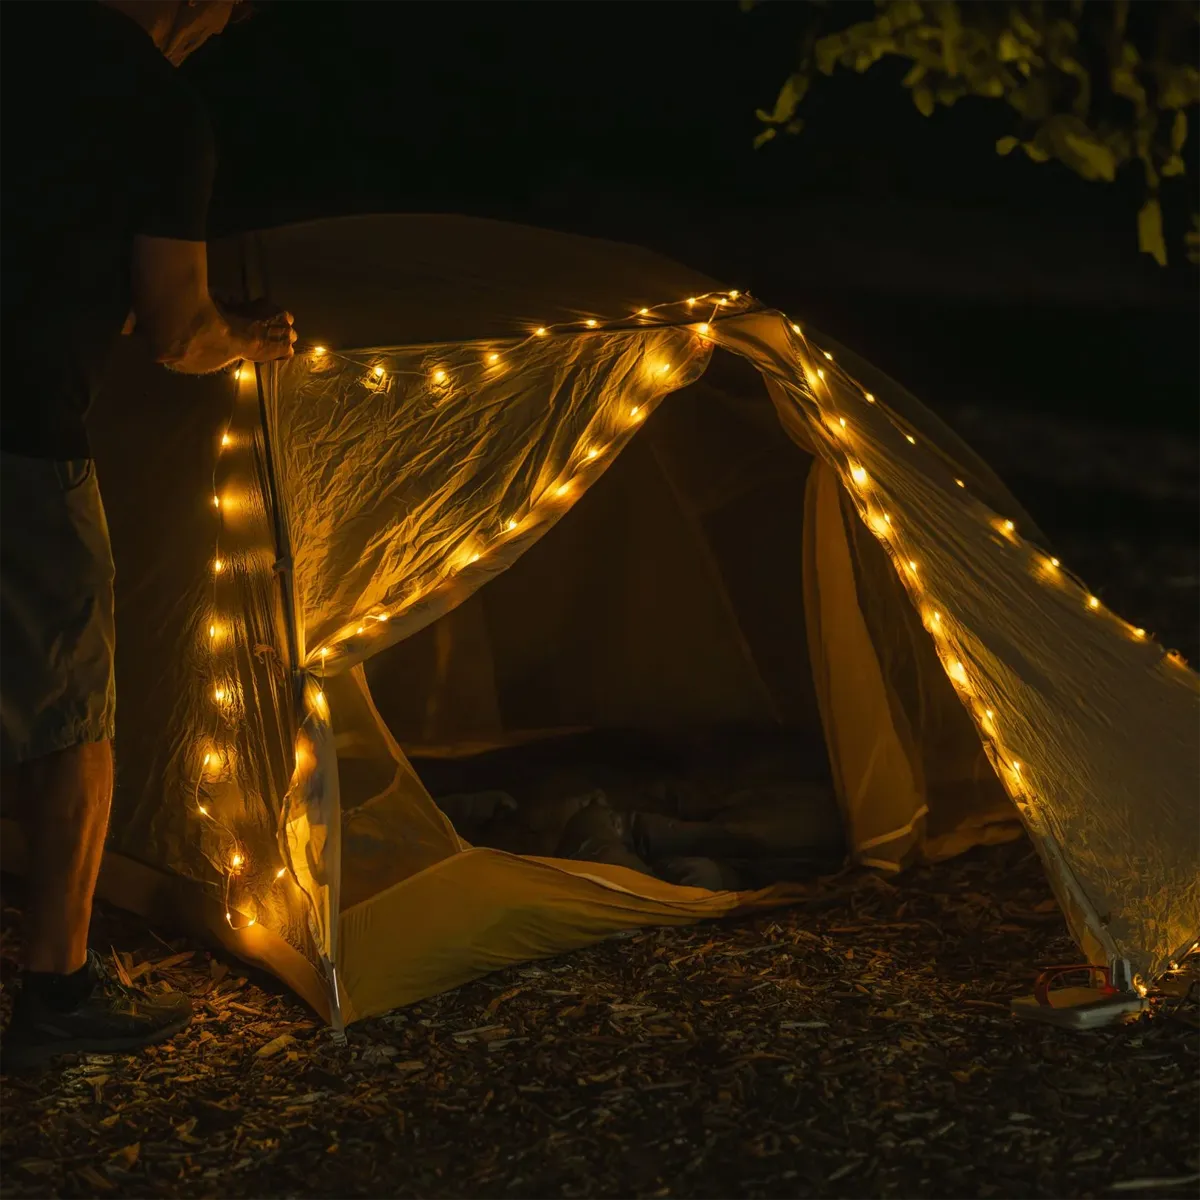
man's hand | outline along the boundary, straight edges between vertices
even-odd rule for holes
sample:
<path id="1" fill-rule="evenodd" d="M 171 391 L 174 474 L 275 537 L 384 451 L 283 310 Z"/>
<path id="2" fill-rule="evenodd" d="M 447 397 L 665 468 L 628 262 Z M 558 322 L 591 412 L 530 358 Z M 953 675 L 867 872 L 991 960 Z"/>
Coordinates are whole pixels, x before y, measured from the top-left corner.
<path id="1" fill-rule="evenodd" d="M 170 369 L 187 374 L 209 374 L 240 360 L 262 363 L 291 358 L 296 338 L 292 316 L 263 300 L 247 305 L 218 305 L 209 294 L 205 244 L 150 237 L 135 236 L 132 272 L 135 323 L 144 333 L 155 359 Z"/>
<path id="2" fill-rule="evenodd" d="M 282 312 L 265 320 L 247 320 L 237 317 L 230 317 L 230 326 L 236 342 L 244 345 L 244 358 L 252 362 L 264 363 L 292 357 L 297 336 L 293 326 L 293 315 L 287 312 Z"/>

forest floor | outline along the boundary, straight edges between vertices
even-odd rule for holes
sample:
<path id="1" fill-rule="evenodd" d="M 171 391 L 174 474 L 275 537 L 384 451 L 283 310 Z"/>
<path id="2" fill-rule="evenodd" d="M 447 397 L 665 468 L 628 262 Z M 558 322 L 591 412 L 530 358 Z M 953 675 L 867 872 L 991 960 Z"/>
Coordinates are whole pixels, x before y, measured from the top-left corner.
<path id="1" fill-rule="evenodd" d="M 1024 839 L 886 881 L 865 875 L 784 911 L 686 928 L 644 931 L 557 959 L 518 967 L 350 1029 L 343 1047 L 279 984 L 112 910 L 97 913 L 92 944 L 121 947 L 124 967 L 144 985 L 181 987 L 195 997 L 196 1022 L 171 1042 L 131 1057 L 82 1056 L 40 1076 L 0 1078 L 0 1194 L 6 1196 L 825 1197 L 1118 1197 L 1195 1195 L 1200 1184 L 1200 1032 L 1198 956 L 1162 983 L 1148 1014 L 1122 1026 L 1081 1033 L 1013 1021 L 1008 1000 L 1029 991 L 1040 967 L 1078 960 L 1035 853 Z M 1038 436 L 1018 492 L 1043 519 L 1063 555 L 1122 615 L 1154 629 L 1193 660 L 1197 650 L 1196 455 L 1168 472 L 1154 447 L 1110 446 L 1107 470 L 1033 504 L 1064 455 Z M 5 880 L 0 966 L 6 1013 L 19 952 L 20 887 Z M 1007 478 L 1002 446 L 979 446 Z M 1089 445 L 1076 456 L 1094 465 L 1104 457 Z M 1083 500 L 1108 497 L 1100 518 Z"/>

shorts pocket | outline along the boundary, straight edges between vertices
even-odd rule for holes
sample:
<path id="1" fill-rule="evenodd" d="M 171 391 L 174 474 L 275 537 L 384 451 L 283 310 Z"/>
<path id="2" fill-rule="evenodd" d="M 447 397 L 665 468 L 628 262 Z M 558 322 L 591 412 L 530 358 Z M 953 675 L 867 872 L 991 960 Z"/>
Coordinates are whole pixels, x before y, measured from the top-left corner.
<path id="1" fill-rule="evenodd" d="M 95 473 L 95 463 L 93 458 L 82 458 L 67 460 L 55 460 L 54 469 L 60 488 L 64 493 L 73 491 L 87 483 Z"/>

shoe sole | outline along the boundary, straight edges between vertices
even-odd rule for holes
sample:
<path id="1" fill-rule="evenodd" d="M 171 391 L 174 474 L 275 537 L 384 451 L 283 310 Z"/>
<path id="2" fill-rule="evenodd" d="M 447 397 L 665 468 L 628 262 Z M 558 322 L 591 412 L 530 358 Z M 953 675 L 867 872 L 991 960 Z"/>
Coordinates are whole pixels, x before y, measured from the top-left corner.
<path id="1" fill-rule="evenodd" d="M 152 1033 L 133 1037 L 72 1040 L 69 1044 L 47 1043 L 39 1045 L 20 1045 L 7 1049 L 0 1048 L 0 1072 L 21 1071 L 48 1065 L 56 1059 L 71 1054 L 109 1054 L 130 1053 L 173 1037 L 188 1026 L 192 1018 L 190 1013 L 177 1021 Z"/>

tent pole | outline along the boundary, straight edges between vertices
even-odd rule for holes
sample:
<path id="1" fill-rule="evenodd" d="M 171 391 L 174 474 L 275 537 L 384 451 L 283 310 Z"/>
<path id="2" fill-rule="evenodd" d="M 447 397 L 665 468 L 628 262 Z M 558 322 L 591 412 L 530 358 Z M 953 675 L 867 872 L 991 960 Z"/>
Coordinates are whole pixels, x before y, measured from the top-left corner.
<path id="1" fill-rule="evenodd" d="M 264 456 L 266 483 L 273 527 L 276 553 L 275 571 L 279 575 L 291 682 L 288 696 L 291 724 L 295 725 L 302 692 L 298 635 L 296 627 L 291 549 L 277 487 L 276 468 L 267 412 L 262 364 L 255 364 L 256 387 Z M 244 299 L 251 300 L 251 288 L 248 247 L 251 235 L 244 235 L 242 241 L 242 279 Z M 264 258 L 260 240 L 256 238 L 258 273 L 264 295 L 269 295 Z"/>

